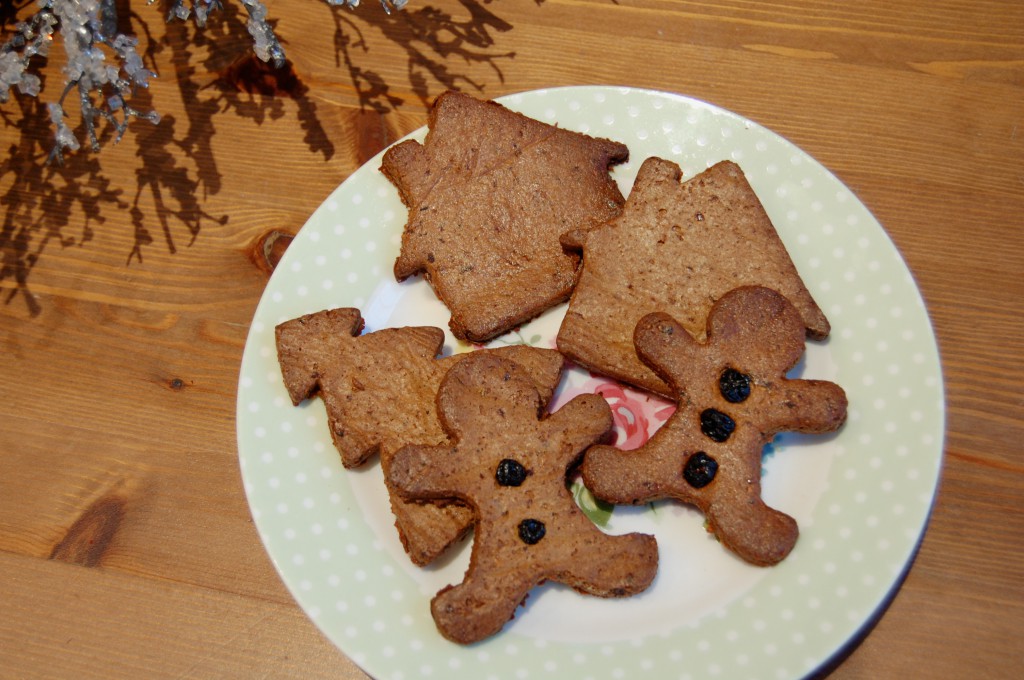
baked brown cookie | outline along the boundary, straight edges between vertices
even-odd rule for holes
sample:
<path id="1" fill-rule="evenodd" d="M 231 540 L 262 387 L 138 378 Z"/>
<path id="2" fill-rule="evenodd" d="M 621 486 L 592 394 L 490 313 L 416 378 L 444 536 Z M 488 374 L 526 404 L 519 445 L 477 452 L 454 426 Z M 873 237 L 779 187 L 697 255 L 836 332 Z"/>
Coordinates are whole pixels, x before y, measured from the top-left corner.
<path id="1" fill-rule="evenodd" d="M 567 248 L 582 249 L 584 262 L 581 277 L 572 297 L 557 337 L 557 346 L 568 358 L 592 370 L 665 396 L 671 396 L 667 385 L 637 359 L 632 342 L 634 328 L 641 317 L 656 310 L 672 315 L 693 335 L 702 337 L 710 305 L 730 290 L 743 285 L 762 285 L 781 292 L 798 308 L 810 338 L 824 338 L 829 332 L 828 321 L 808 292 L 767 214 L 737 164 L 725 160 L 686 182 L 680 183 L 681 171 L 675 163 L 651 157 L 641 166 L 622 216 L 596 229 L 567 233 L 562 239 Z"/>
<path id="2" fill-rule="evenodd" d="M 727 548 L 752 564 L 773 565 L 787 556 L 797 541 L 798 529 L 795 519 L 766 505 L 761 498 L 762 448 L 781 431 L 820 433 L 837 430 L 846 419 L 847 401 L 844 391 L 835 383 L 785 377 L 804 352 L 805 328 L 797 309 L 781 295 L 764 287 L 741 287 L 722 296 L 710 310 L 705 343 L 698 342 L 684 326 L 665 313 L 652 313 L 642 318 L 635 330 L 636 352 L 671 388 L 679 408 L 645 445 L 630 452 L 596 445 L 587 452 L 582 468 L 583 481 L 595 496 L 616 504 L 638 504 L 669 497 L 698 506 L 706 515 L 709 528 Z"/>
<path id="3" fill-rule="evenodd" d="M 620 214 L 624 199 L 609 173 L 610 166 L 627 160 L 629 150 L 622 144 L 561 129 L 506 109 L 495 102 L 478 100 L 462 93 L 448 92 L 438 97 L 429 114 L 429 131 L 423 144 L 410 140 L 392 147 L 384 154 L 381 171 L 396 187 L 409 212 L 393 274 L 400 281 L 420 272 L 451 312 L 450 328 L 457 338 L 481 343 L 520 325 L 567 298 L 578 279 L 579 254 L 564 252 L 558 237 L 566 231 L 588 229 Z"/>
<path id="4" fill-rule="evenodd" d="M 609 405 L 598 395 L 579 395 L 553 414 L 542 415 L 543 400 L 525 371 L 503 358 L 474 353 L 450 370 L 442 382 L 437 401 L 440 418 L 453 443 L 441 447 L 406 446 L 396 454 L 389 475 L 390 482 L 407 498 L 423 501 L 463 500 L 475 511 L 475 531 L 469 567 L 462 583 L 442 589 L 431 602 L 432 615 L 443 636 L 461 644 L 477 642 L 501 630 L 532 587 L 548 580 L 560 581 L 583 593 L 606 597 L 628 596 L 646 589 L 657 571 L 657 547 L 653 537 L 641 534 L 614 536 L 603 533 L 577 507 L 566 484 L 567 471 L 576 464 L 588 446 L 602 439 L 612 427 Z"/>
<path id="5" fill-rule="evenodd" d="M 386 476 L 394 452 L 407 443 L 442 444 L 448 440 L 435 412 L 436 393 L 445 373 L 469 354 L 437 358 L 445 340 L 441 328 L 417 327 L 383 329 L 360 336 L 364 323 L 358 309 L 346 308 L 319 312 L 282 323 L 276 329 L 277 348 L 285 384 L 294 405 L 318 395 L 325 405 L 330 433 L 345 467 L 356 468 L 378 453 Z M 421 566 L 431 562 L 471 529 L 472 513 L 467 507 L 454 504 L 444 507 L 406 502 L 388 489 L 399 535 L 412 561 Z M 563 359 L 556 351 L 522 346 L 477 351 L 499 355 L 520 364 L 546 405 L 560 379 Z"/>

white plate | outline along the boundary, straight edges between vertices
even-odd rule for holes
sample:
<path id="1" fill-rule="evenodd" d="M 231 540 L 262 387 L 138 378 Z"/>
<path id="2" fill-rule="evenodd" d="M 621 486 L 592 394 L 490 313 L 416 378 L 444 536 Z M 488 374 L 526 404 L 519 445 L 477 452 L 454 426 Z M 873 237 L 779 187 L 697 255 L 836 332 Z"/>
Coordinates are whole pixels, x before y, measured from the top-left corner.
<path id="1" fill-rule="evenodd" d="M 943 446 L 944 403 L 937 347 L 921 297 L 907 268 L 881 226 L 847 188 L 808 155 L 764 127 L 708 104 L 672 94 L 625 88 L 575 87 L 530 92 L 501 98 L 503 104 L 540 120 L 628 144 L 632 160 L 612 172 L 626 196 L 641 162 L 652 154 L 675 161 L 689 177 L 723 158 L 739 162 L 772 218 L 808 287 L 832 323 L 831 339 L 810 344 L 799 375 L 837 381 L 850 398 L 849 420 L 838 435 L 820 437 L 781 436 L 764 460 L 765 500 L 798 519 L 802 536 L 790 557 L 769 569 L 751 567 L 729 554 L 703 531 L 699 513 L 672 502 L 614 511 L 607 528 L 614 533 L 639 530 L 657 535 L 661 556 L 659 576 L 646 594 L 614 601 L 587 597 L 555 584 L 537 588 L 502 634 L 465 648 L 441 639 L 429 614 L 429 599 L 444 585 L 461 581 L 471 546 L 462 544 L 443 565 L 419 570 L 405 557 L 393 527 L 378 466 L 345 472 L 331 442 L 320 400 L 290 406 L 277 363 L 273 332 L 276 323 L 322 309 L 354 305 L 367 317 L 367 332 L 390 326 L 431 325 L 447 328 L 448 313 L 422 280 L 396 284 L 391 274 L 406 214 L 395 190 L 379 172 L 379 156 L 357 171 L 325 200 L 293 241 L 270 281 L 255 314 L 242 361 L 237 406 L 238 447 L 246 492 L 261 537 L 285 584 L 323 633 L 367 672 L 380 680 L 424 678 L 790 678 L 804 676 L 824 664 L 868 623 L 898 585 L 924 530 L 938 481 Z M 558 400 L 602 385 L 633 447 L 664 419 L 663 404 L 573 372 Z M 552 345 L 564 305 L 499 341 Z M 466 350 L 448 335 L 447 351 Z"/>

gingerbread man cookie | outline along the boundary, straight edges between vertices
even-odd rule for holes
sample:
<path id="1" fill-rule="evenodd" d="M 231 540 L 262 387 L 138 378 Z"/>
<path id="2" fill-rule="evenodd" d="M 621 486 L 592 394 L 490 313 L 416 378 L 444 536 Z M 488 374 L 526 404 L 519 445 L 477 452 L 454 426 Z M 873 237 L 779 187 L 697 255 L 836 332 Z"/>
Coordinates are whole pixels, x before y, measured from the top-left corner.
<path id="1" fill-rule="evenodd" d="M 426 501 L 460 500 L 472 508 L 475 518 L 475 536 L 468 570 L 462 583 L 439 591 L 430 606 L 440 633 L 454 642 L 469 644 L 500 631 L 533 587 L 547 580 L 562 582 L 583 593 L 606 597 L 628 596 L 644 590 L 655 577 L 658 559 L 655 538 L 641 534 L 614 536 L 603 533 L 579 510 L 566 486 L 567 471 L 578 462 L 586 448 L 605 437 L 613 423 L 608 405 L 599 395 L 578 396 L 553 414 L 541 416 L 542 399 L 520 366 L 501 358 L 474 353 L 450 370 L 441 385 L 437 400 L 439 417 L 454 444 L 442 446 L 408 446 L 395 453 L 388 480 L 405 498 Z"/>
<path id="2" fill-rule="evenodd" d="M 618 504 L 639 504 L 670 497 L 696 506 L 706 514 L 709 528 L 727 548 L 755 565 L 772 565 L 783 559 L 793 549 L 799 532 L 795 519 L 766 505 L 761 497 L 762 448 L 780 431 L 823 433 L 838 429 L 846 418 L 847 400 L 844 391 L 832 382 L 786 378 L 804 351 L 805 329 L 799 313 L 782 295 L 765 287 L 742 287 L 725 294 L 710 310 L 705 343 L 698 342 L 681 324 L 662 312 L 645 315 L 635 328 L 634 341 L 638 355 L 671 387 L 679 408 L 643 447 L 628 452 L 602 445 L 589 449 L 582 467 L 583 481 L 597 497 Z"/>

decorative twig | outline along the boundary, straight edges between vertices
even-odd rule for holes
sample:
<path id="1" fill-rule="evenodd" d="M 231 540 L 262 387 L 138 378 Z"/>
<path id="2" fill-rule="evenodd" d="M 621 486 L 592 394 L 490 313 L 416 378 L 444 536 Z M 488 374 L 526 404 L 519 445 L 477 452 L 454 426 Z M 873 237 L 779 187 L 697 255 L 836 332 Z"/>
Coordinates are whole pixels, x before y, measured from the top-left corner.
<path id="1" fill-rule="evenodd" d="M 76 92 L 82 126 L 90 149 L 98 152 L 102 137 L 97 126 L 99 120 L 105 121 L 114 129 L 113 142 L 117 143 L 126 133 L 130 119 L 139 118 L 158 124 L 160 117 L 156 111 L 142 111 L 127 103 L 137 88 L 147 88 L 155 73 L 146 69 L 136 49 L 138 39 L 118 33 L 117 0 L 36 0 L 37 10 L 30 18 L 16 24 L 12 35 L 0 48 L 0 103 L 8 102 L 13 87 L 22 95 L 37 97 L 42 89 L 42 79 L 32 71 L 36 60 L 45 60 L 55 37 L 61 37 L 67 58 L 65 87 L 58 101 L 48 104 L 49 117 L 54 127 L 54 145 L 47 162 L 63 163 L 64 150 L 79 150 L 81 143 L 67 120 L 65 101 L 72 91 Z M 261 0 L 239 0 L 248 14 L 247 28 L 253 39 L 254 51 L 260 59 L 279 68 L 286 64 L 285 53 L 267 17 L 267 9 Z M 211 13 L 223 9 L 222 0 L 167 0 L 167 21 L 188 20 L 191 16 L 199 28 L 204 28 Z M 379 0 L 387 14 L 405 7 L 408 0 Z M 329 5 L 357 8 L 361 0 L 324 0 Z"/>

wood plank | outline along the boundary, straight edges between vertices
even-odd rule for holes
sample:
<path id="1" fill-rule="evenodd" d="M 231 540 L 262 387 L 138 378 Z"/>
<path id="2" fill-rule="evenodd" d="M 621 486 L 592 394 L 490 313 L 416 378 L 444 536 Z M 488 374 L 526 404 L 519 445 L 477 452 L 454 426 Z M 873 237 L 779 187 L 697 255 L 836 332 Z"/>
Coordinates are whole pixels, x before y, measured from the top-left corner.
<path id="1" fill-rule="evenodd" d="M 0 592 L 0 640 L 6 672 L 20 668 L 26 677 L 110 678 L 115 677 L 177 678 L 186 677 L 259 677 L 361 679 L 367 676 L 326 641 L 300 610 L 293 606 L 179 583 L 142 578 L 103 568 L 90 568 L 0 552 L 0 569 L 5 575 Z"/>

